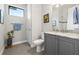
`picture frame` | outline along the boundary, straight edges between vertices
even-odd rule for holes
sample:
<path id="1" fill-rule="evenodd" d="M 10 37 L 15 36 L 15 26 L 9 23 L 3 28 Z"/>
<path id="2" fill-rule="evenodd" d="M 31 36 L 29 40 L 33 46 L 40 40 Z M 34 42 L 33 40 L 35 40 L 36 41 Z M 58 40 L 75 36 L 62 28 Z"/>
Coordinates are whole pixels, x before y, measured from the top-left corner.
<path id="1" fill-rule="evenodd" d="M 3 12 L 0 8 L 0 24 L 4 24 L 3 13 Z"/>
<path id="2" fill-rule="evenodd" d="M 48 23 L 49 21 L 49 14 L 45 14 L 43 17 L 44 21 L 44 23 Z"/>

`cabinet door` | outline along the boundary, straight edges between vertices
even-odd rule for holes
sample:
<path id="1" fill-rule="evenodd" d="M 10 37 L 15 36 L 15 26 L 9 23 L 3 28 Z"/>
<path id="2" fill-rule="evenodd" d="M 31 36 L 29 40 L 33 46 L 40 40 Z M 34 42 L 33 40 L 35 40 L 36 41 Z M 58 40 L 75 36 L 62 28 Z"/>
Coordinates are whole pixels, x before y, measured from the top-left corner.
<path id="1" fill-rule="evenodd" d="M 57 38 L 56 40 L 55 35 L 47 34 L 45 34 L 45 50 L 46 54 L 51 55 L 56 55 L 57 53 Z"/>
<path id="2" fill-rule="evenodd" d="M 79 40 L 75 39 L 75 55 L 79 55 Z"/>
<path id="3" fill-rule="evenodd" d="M 59 55 L 74 55 L 75 53 L 74 47 L 74 43 L 73 43 L 66 41 L 60 39 L 59 42 Z"/>

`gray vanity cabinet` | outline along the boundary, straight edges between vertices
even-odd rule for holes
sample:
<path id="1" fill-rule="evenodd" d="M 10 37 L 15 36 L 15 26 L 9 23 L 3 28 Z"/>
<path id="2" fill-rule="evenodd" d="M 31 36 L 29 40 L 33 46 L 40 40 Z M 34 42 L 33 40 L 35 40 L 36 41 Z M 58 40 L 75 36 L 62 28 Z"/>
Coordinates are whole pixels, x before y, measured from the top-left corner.
<path id="1" fill-rule="evenodd" d="M 75 42 L 75 55 L 79 55 L 79 40 L 76 39 Z"/>
<path id="2" fill-rule="evenodd" d="M 64 37 L 64 38 L 59 37 L 59 49 L 58 49 L 59 55 L 74 55 L 75 54 L 75 48 L 74 48 L 75 46 L 74 46 L 74 40 L 72 39 L 70 40 L 70 38 L 66 38 Z M 70 40 L 70 41 L 69 40 Z"/>
<path id="3" fill-rule="evenodd" d="M 75 41 L 75 39 L 65 37 L 57 35 L 49 34 L 45 33 L 45 53 L 48 55 L 72 55 L 79 54 L 79 40 L 77 41 Z"/>
<path id="4" fill-rule="evenodd" d="M 48 55 L 57 55 L 57 45 L 58 47 L 57 39 L 56 39 L 54 34 L 53 36 L 50 34 L 45 34 L 45 53 Z"/>

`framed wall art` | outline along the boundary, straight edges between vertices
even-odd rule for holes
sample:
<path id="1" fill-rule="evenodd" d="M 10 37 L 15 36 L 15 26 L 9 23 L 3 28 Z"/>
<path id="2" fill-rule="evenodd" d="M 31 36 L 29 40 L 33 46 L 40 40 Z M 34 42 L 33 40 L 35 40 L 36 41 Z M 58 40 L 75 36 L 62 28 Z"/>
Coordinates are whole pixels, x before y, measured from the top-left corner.
<path id="1" fill-rule="evenodd" d="M 44 23 L 48 23 L 49 21 L 49 14 L 45 14 L 43 17 Z"/>

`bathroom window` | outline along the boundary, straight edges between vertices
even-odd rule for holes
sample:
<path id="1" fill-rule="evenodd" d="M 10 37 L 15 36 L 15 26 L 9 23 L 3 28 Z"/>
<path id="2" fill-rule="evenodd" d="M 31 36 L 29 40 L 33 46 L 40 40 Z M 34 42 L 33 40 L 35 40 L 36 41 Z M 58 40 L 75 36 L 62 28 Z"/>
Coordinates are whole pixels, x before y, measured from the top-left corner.
<path id="1" fill-rule="evenodd" d="M 12 6 L 9 6 L 9 15 L 21 17 L 24 17 L 24 9 Z"/>

